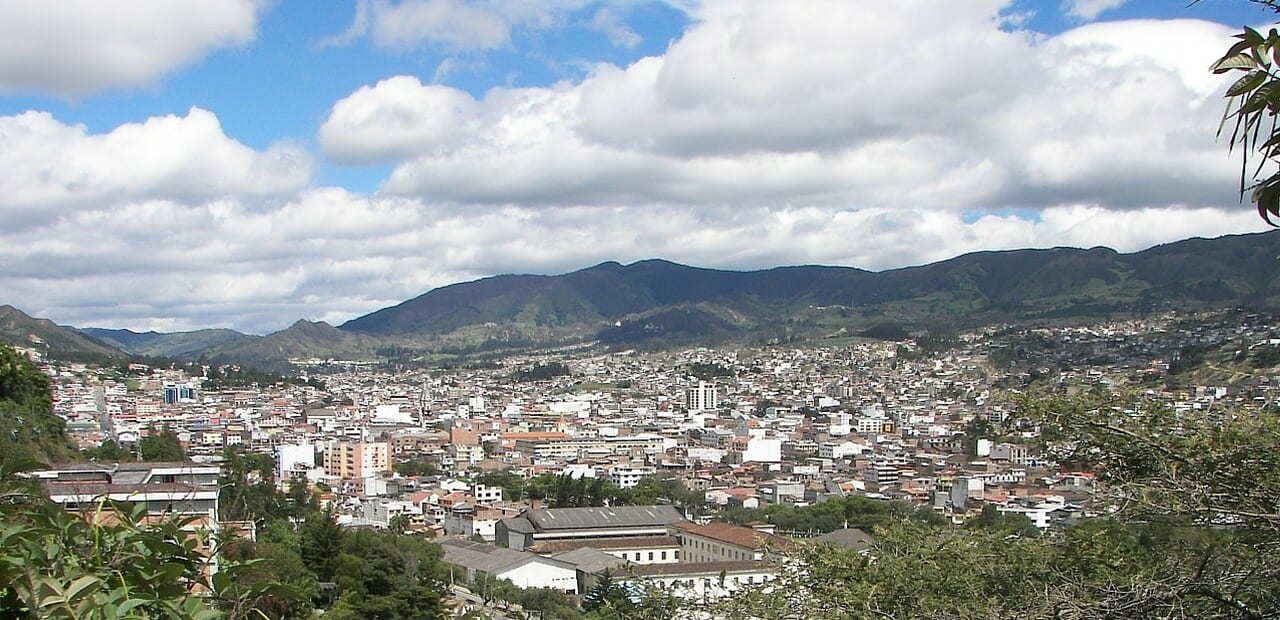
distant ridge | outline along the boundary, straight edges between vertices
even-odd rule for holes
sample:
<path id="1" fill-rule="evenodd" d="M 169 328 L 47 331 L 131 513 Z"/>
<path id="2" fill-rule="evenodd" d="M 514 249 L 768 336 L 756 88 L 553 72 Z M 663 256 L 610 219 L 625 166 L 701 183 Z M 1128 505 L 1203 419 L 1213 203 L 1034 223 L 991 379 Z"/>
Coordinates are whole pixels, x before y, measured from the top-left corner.
<path id="1" fill-rule="evenodd" d="M 752 271 L 709 270 L 652 258 L 626 265 L 611 261 L 562 275 L 501 275 L 442 287 L 337 326 L 301 320 L 285 330 L 259 338 L 221 329 L 169 334 L 92 329 L 82 330 L 108 342 L 103 344 L 45 321 L 37 321 L 9 306 L 0 308 L 0 326 L 23 324 L 0 332 L 11 343 L 36 333 L 53 347 L 83 347 L 107 354 L 123 350 L 279 367 L 292 357 L 407 361 L 432 355 L 511 351 L 543 346 L 593 342 L 616 347 L 659 347 L 689 344 L 760 343 L 858 335 L 899 337 L 917 330 L 959 328 L 993 323 L 1138 317 L 1152 312 L 1245 306 L 1263 310 L 1280 308 L 1280 231 L 1180 241 L 1125 255 L 1104 247 L 976 252 L 931 264 L 876 272 L 847 267 L 798 266 Z"/>
<path id="2" fill-rule="evenodd" d="M 228 329 L 208 329 L 182 332 L 164 333 L 150 331 L 141 333 L 128 330 L 93 328 L 79 328 L 79 332 L 134 355 L 180 359 L 196 359 L 214 348 L 258 338 Z"/>
<path id="3" fill-rule="evenodd" d="M 0 341 L 55 354 L 72 355 L 118 356 L 125 354 L 122 350 L 60 326 L 47 319 L 34 318 L 10 305 L 1 305 L 0 310 Z"/>
<path id="4" fill-rule="evenodd" d="M 994 321 L 1103 317 L 1116 314 L 1243 305 L 1274 308 L 1280 300 L 1280 232 L 1180 241 L 1127 255 L 1100 247 L 1090 249 L 1060 248 L 978 252 L 927 265 L 875 272 L 845 267 L 803 266 L 751 271 L 728 271 L 691 267 L 662 260 L 646 260 L 627 265 L 610 262 L 559 276 L 519 275 L 498 276 L 438 288 L 392 307 L 348 321 L 340 329 L 385 338 L 424 340 L 552 342 L 576 338 L 593 338 L 620 343 L 667 337 L 678 331 L 679 339 L 720 338 L 732 333 L 799 334 L 810 337 L 839 329 L 856 330 L 888 322 L 912 327 L 974 325 Z"/>

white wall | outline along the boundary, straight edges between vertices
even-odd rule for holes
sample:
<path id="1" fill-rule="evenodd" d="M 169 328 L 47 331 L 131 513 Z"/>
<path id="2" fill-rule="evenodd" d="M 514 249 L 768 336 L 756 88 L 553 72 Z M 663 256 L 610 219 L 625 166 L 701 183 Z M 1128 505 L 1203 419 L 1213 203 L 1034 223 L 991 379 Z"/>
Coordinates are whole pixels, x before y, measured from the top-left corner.
<path id="1" fill-rule="evenodd" d="M 517 586 L 524 588 L 553 588 L 564 592 L 577 593 L 577 587 L 576 570 L 545 562 L 535 560 L 503 573 L 496 575 L 496 577 L 509 580 Z"/>

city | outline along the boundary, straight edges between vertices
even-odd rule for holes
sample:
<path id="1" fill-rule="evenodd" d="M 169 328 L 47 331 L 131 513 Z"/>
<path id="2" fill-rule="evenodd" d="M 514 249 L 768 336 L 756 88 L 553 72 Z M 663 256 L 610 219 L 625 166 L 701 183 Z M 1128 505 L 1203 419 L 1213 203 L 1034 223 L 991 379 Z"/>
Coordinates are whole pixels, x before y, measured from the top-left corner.
<path id="1" fill-rule="evenodd" d="M 53 405 L 74 440 L 91 454 L 105 442 L 135 450 L 147 436 L 172 433 L 195 464 L 134 462 L 59 464 L 39 473 L 55 502 L 81 510 L 104 492 L 121 501 L 144 492 L 151 512 L 202 516 L 199 526 L 255 536 L 255 521 L 231 522 L 219 476 L 227 453 L 270 455 L 274 472 L 250 472 L 249 482 L 275 484 L 282 494 L 304 488 L 346 528 L 390 529 L 440 542 L 445 562 L 465 572 L 467 584 L 481 575 L 523 588 L 547 588 L 582 597 L 604 576 L 638 588 L 662 588 L 686 599 L 708 601 L 775 578 L 779 561 L 794 542 L 828 543 L 865 553 L 875 538 L 866 524 L 804 514 L 829 502 L 864 501 L 928 513 L 933 520 L 961 525 L 995 511 L 1044 532 L 1098 515 L 1093 472 L 1062 463 L 1046 452 L 1036 423 L 1022 414 L 1020 396 L 1038 391 L 1071 397 L 1093 389 L 1131 394 L 1174 411 L 1248 412 L 1275 406 L 1275 377 L 1268 373 L 1280 348 L 1274 316 L 1236 310 L 1054 327 L 993 326 L 948 337 L 736 349 L 694 348 L 665 353 L 611 352 L 579 347 L 459 368 L 393 372 L 342 361 L 295 360 L 308 381 L 210 389 L 202 376 L 134 363 L 122 369 L 50 362 L 42 368 L 53 377 Z M 1232 369 L 1216 365 L 1228 352 Z"/>

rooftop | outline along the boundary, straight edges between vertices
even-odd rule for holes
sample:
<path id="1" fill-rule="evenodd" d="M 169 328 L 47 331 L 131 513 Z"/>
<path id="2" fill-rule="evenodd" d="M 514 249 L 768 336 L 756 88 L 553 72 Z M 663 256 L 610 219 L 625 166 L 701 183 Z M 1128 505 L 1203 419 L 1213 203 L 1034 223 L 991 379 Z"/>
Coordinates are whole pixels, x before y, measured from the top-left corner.
<path id="1" fill-rule="evenodd" d="M 614 528 L 659 527 L 684 521 L 684 517 L 672 505 L 649 506 L 588 507 L 580 508 L 532 509 L 522 514 L 538 531 L 596 528 Z"/>

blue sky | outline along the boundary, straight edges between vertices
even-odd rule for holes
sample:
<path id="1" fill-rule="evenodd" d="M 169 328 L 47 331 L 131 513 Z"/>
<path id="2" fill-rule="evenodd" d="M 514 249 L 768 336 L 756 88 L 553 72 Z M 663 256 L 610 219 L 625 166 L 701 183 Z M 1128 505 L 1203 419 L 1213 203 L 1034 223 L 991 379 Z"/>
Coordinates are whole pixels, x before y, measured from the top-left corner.
<path id="1" fill-rule="evenodd" d="M 816 262 L 879 269 L 926 263 L 969 251 L 1026 247 L 1107 245 L 1128 252 L 1187 237 L 1259 231 L 1265 227 L 1235 193 L 1237 166 L 1214 135 L 1223 83 L 1205 70 L 1242 24 L 1266 25 L 1273 16 L 1244 0 L 1130 0 L 883 2 L 867 0 L 745 1 L 436 0 L 119 2 L 18 0 L 0 5 L 0 155 L 9 177 L 0 183 L 0 301 L 65 324 L 169 330 L 224 326 L 262 334 L 304 318 L 341 322 L 442 285 L 509 272 L 559 273 L 598 263 L 656 257 L 734 270 Z"/>

